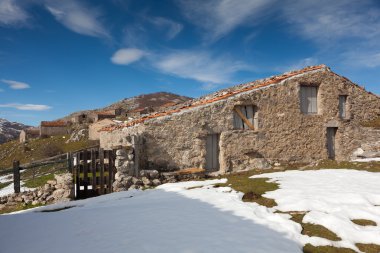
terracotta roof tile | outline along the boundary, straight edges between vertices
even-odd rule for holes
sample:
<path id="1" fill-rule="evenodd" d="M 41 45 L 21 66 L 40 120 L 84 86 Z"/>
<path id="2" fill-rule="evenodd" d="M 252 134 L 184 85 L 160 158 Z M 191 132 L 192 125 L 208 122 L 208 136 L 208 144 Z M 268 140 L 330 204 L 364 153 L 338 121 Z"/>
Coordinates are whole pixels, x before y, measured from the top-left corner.
<path id="1" fill-rule="evenodd" d="M 183 106 L 177 109 L 170 110 L 151 114 L 135 120 L 122 124 L 107 126 L 99 131 L 113 131 L 119 129 L 136 125 L 144 122 L 150 119 L 157 118 L 170 115 L 178 112 L 208 104 L 225 99 L 238 94 L 248 91 L 256 89 L 278 83 L 288 78 L 312 71 L 327 67 L 324 65 L 319 65 L 317 66 L 312 66 L 299 70 L 290 72 L 280 75 L 265 79 L 261 82 L 243 87 L 239 89 L 228 91 L 210 98 L 195 100 L 191 103 Z"/>
<path id="2" fill-rule="evenodd" d="M 67 123 L 64 121 L 41 121 L 41 126 L 46 127 L 63 127 L 67 126 Z"/>

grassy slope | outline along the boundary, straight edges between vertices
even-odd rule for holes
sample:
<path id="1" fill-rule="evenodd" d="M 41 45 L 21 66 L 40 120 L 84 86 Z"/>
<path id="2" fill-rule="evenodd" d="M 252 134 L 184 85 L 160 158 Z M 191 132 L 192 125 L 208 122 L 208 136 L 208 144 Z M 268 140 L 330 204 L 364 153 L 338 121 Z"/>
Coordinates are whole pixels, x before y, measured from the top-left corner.
<path id="1" fill-rule="evenodd" d="M 13 160 L 19 160 L 21 164 L 30 162 L 34 160 L 38 160 L 43 159 L 48 157 L 44 153 L 44 146 L 54 144 L 62 148 L 63 152 L 68 152 L 88 147 L 97 144 L 96 142 L 92 141 L 84 140 L 76 142 L 64 143 L 68 140 L 68 136 L 53 136 L 55 137 L 31 140 L 26 144 L 19 143 L 18 140 L 8 142 L 0 145 L 0 170 L 11 167 Z"/>

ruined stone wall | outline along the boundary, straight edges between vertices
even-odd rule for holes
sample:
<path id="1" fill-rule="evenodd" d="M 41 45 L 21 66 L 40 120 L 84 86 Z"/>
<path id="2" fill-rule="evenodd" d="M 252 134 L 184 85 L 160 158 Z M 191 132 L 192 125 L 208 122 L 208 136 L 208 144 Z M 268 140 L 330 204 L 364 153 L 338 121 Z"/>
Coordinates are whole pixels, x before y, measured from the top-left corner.
<path id="1" fill-rule="evenodd" d="M 54 203 L 70 201 L 74 198 L 72 173 L 65 173 L 63 174 L 58 174 L 54 175 L 55 180 L 50 180 L 43 186 L 35 189 L 22 192 L 18 193 L 15 193 L 0 197 L 0 211 L 8 209 L 21 204 L 25 206 L 32 206 L 50 204 Z"/>
<path id="2" fill-rule="evenodd" d="M 327 68 L 287 79 L 282 83 L 236 95 L 228 99 L 194 108 L 169 116 L 149 120 L 139 125 L 110 132 L 102 132 L 100 140 L 101 146 L 106 148 L 124 141 L 124 137 L 129 134 L 138 134 L 144 137 L 144 158 L 142 164 L 142 169 L 156 169 L 160 171 L 190 168 L 205 168 L 206 156 L 206 138 L 208 134 L 220 133 L 220 168 L 221 172 L 249 169 L 257 166 L 266 167 L 262 162 L 263 158 L 270 162 L 289 161 L 307 162 L 320 159 L 327 159 L 328 155 L 326 141 L 326 126 L 338 127 L 336 139 L 336 157 L 339 161 L 348 159 L 353 150 L 359 146 L 364 134 L 360 129 L 360 122 L 377 117 L 380 113 L 380 98 L 370 94 L 343 78 L 331 72 Z M 258 109 L 258 130 L 234 130 L 233 121 L 233 108 L 237 105 L 255 105 Z M 319 85 L 318 98 L 318 115 L 306 115 L 301 113 L 300 106 L 300 85 Z M 342 120 L 338 116 L 339 95 L 348 95 L 347 118 Z"/>
<path id="3" fill-rule="evenodd" d="M 41 126 L 40 129 L 40 135 L 43 136 L 49 136 L 64 135 L 68 134 L 68 128 L 66 127 L 49 127 Z"/>

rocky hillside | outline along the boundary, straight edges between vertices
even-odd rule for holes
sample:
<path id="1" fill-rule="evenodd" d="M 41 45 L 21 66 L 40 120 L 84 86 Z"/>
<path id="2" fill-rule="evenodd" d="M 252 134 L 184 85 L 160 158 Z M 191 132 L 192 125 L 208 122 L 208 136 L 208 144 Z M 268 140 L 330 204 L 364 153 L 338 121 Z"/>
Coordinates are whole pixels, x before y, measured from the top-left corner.
<path id="1" fill-rule="evenodd" d="M 174 104 L 186 102 L 192 98 L 171 93 L 165 92 L 159 92 L 155 93 L 145 94 L 129 98 L 126 98 L 122 100 L 105 107 L 92 110 L 82 111 L 75 112 L 61 119 L 63 120 L 70 119 L 74 116 L 83 113 L 87 114 L 91 112 L 101 111 L 114 109 L 121 108 L 126 111 L 130 111 L 138 109 L 142 109 L 148 107 L 152 108 L 153 110 L 157 110 L 161 106 L 170 104 Z"/>
<path id="2" fill-rule="evenodd" d="M 14 122 L 9 122 L 8 120 L 0 118 L 0 144 L 18 138 L 21 130 L 25 129 L 31 127 L 20 123 Z"/>

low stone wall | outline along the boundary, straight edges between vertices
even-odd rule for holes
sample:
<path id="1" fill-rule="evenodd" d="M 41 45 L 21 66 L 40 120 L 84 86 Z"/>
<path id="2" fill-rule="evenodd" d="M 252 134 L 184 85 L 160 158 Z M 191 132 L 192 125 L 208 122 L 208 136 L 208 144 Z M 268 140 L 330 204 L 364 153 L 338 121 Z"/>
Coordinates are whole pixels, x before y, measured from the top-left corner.
<path id="1" fill-rule="evenodd" d="M 14 193 L 6 196 L 0 197 L 0 210 L 7 208 L 12 208 L 12 206 L 18 206 L 20 203 L 26 206 L 29 205 L 42 205 L 60 202 L 69 201 L 74 198 L 73 185 L 72 177 L 71 173 L 67 173 L 63 174 L 59 174 L 55 175 L 55 180 L 50 180 L 42 187 L 37 188 L 33 190 L 21 192 L 22 193 Z"/>
<path id="2" fill-rule="evenodd" d="M 357 144 L 361 145 L 352 153 L 351 160 L 357 159 L 364 158 L 375 158 L 380 157 L 380 129 L 366 127 L 362 127 L 360 133 L 361 131 L 362 136 L 361 141 Z"/>

